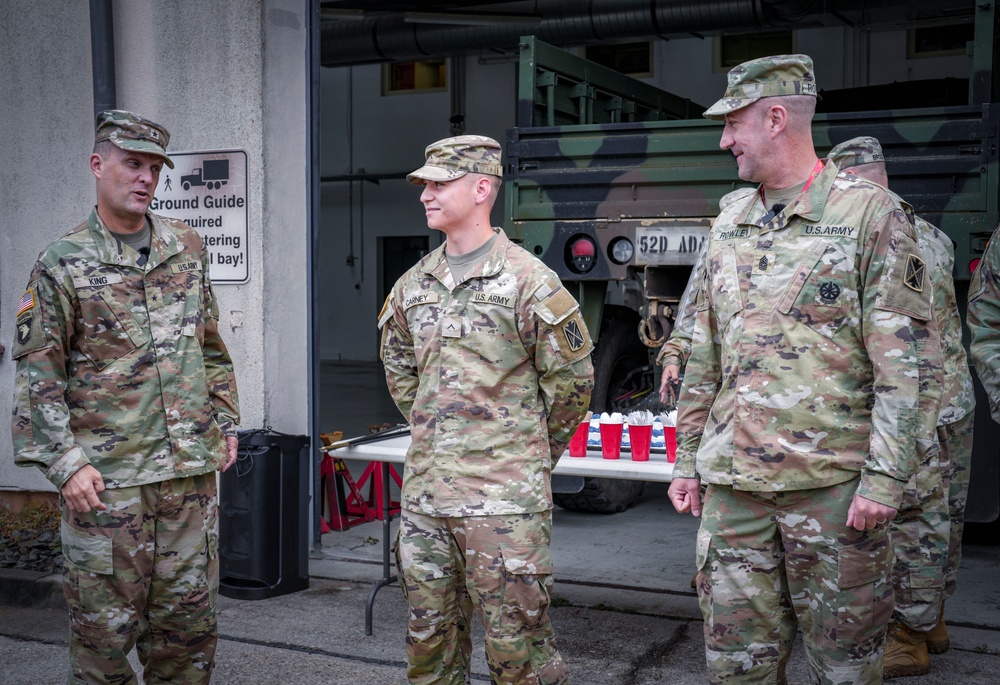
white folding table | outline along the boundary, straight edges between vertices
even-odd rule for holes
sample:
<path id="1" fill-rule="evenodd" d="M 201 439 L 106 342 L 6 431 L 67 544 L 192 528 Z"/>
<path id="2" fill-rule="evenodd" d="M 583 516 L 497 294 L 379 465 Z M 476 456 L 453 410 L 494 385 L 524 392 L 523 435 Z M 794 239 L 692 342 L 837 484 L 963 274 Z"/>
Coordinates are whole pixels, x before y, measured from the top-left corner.
<path id="1" fill-rule="evenodd" d="M 390 558 L 391 546 L 390 536 L 391 506 L 389 465 L 393 463 L 402 464 L 411 443 L 410 435 L 395 435 L 379 440 L 376 435 L 366 437 L 364 442 L 322 451 L 334 458 L 381 462 L 383 488 L 383 577 L 374 583 L 366 603 L 365 635 L 372 635 L 372 615 L 374 599 L 379 589 L 396 581 L 396 576 L 392 574 Z M 586 457 L 570 457 L 567 451 L 559 460 L 552 474 L 557 475 L 667 482 L 672 478 L 673 467 L 662 450 L 652 449 L 649 461 L 632 461 L 630 452 L 623 449 L 619 459 L 603 459 L 600 448 L 589 447 Z"/>

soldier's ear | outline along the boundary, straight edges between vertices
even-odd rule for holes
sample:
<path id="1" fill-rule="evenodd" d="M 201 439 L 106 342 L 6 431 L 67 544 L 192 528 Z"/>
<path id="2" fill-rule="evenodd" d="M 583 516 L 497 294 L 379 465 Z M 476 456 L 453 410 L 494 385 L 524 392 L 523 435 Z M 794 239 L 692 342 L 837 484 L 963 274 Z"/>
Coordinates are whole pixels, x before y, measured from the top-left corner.
<path id="1" fill-rule="evenodd" d="M 91 154 L 89 161 L 90 169 L 96 178 L 100 179 L 103 171 L 103 163 L 104 159 L 97 152 Z"/>
<path id="2" fill-rule="evenodd" d="M 485 175 L 479 175 L 476 179 L 474 186 L 475 200 L 478 205 L 488 200 L 492 189 L 493 181 L 491 178 Z"/>
<path id="3" fill-rule="evenodd" d="M 767 115 L 767 124 L 772 137 L 784 130 L 788 122 L 788 113 L 784 106 L 777 104 L 768 108 Z"/>

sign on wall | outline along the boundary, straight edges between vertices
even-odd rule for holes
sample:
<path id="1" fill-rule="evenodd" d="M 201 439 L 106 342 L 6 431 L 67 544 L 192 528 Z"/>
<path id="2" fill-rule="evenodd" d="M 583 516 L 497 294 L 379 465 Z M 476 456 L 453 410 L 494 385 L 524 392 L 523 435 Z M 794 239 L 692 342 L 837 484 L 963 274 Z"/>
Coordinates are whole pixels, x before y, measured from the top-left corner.
<path id="1" fill-rule="evenodd" d="M 246 283 L 249 279 L 248 259 L 249 253 L 249 219 L 246 152 L 241 150 L 168 153 L 176 168 L 163 167 L 155 196 L 149 208 L 155 213 L 182 220 L 198 231 L 208 251 L 210 275 L 214 284 L 231 284 Z"/>

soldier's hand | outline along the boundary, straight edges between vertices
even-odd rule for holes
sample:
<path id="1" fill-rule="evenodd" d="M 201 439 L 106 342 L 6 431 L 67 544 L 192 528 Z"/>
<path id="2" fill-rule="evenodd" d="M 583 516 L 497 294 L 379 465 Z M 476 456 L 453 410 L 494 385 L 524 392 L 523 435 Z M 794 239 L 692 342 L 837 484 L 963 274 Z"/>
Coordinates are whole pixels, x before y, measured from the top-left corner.
<path id="1" fill-rule="evenodd" d="M 674 404 L 676 400 L 675 394 L 675 390 L 679 376 L 679 365 L 670 364 L 663 367 L 661 376 L 660 397 L 661 401 L 665 404 Z"/>
<path id="2" fill-rule="evenodd" d="M 884 526 L 896 516 L 897 509 L 868 499 L 856 494 L 853 499 L 848 512 L 847 525 L 860 531 L 873 529 L 879 526 Z"/>
<path id="3" fill-rule="evenodd" d="M 71 511 L 82 513 L 86 513 L 94 509 L 106 511 L 107 507 L 99 498 L 99 494 L 105 490 L 103 479 L 99 471 L 91 465 L 87 464 L 74 473 L 66 482 L 61 489 L 61 494 Z"/>
<path id="4" fill-rule="evenodd" d="M 238 450 L 238 438 L 235 436 L 226 436 L 226 454 L 225 459 L 219 470 L 224 472 L 236 462 Z"/>
<path id="5" fill-rule="evenodd" d="M 699 478 L 674 478 L 671 482 L 668 491 L 668 497 L 678 514 L 690 511 L 694 517 L 700 517 L 702 509 L 700 482 Z"/>

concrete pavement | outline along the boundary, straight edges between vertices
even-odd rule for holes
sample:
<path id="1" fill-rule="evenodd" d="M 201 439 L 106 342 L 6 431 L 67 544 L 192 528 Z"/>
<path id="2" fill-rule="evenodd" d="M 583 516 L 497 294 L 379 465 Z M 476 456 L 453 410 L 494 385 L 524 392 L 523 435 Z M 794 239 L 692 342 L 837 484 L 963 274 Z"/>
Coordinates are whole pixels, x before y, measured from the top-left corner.
<path id="1" fill-rule="evenodd" d="M 556 568 L 553 617 L 561 651 L 570 665 L 575 685 L 682 685 L 706 682 L 700 614 L 689 583 L 693 568 L 695 519 L 675 514 L 666 502 L 664 485 L 650 485 L 640 504 L 625 513 L 603 517 L 556 509 L 553 546 Z M 214 684 L 288 683 L 292 684 L 399 685 L 405 684 L 404 647 L 406 606 L 396 584 L 381 589 L 374 604 L 374 635 L 364 636 L 364 609 L 371 582 L 381 577 L 382 525 L 375 521 L 341 533 L 328 533 L 310 558 L 310 589 L 255 602 L 220 597 L 220 640 Z M 957 592 L 947 608 L 953 647 L 948 653 L 933 657 L 934 668 L 928 676 L 894 681 L 907 685 L 944 684 L 991 685 L 1000 679 L 1000 589 L 996 581 L 1000 567 L 1000 547 L 968 545 Z M 0 607 L 0 683 L 45 685 L 65 682 L 67 658 L 65 609 L 33 601 L 33 607 Z M 473 682 L 489 682 L 481 642 L 481 631 L 477 626 Z M 792 660 L 789 683 L 808 683 L 801 650 Z M 59 596 L 58 578 L 46 581 Z M 0 577 L 0 587 L 11 583 Z"/>

